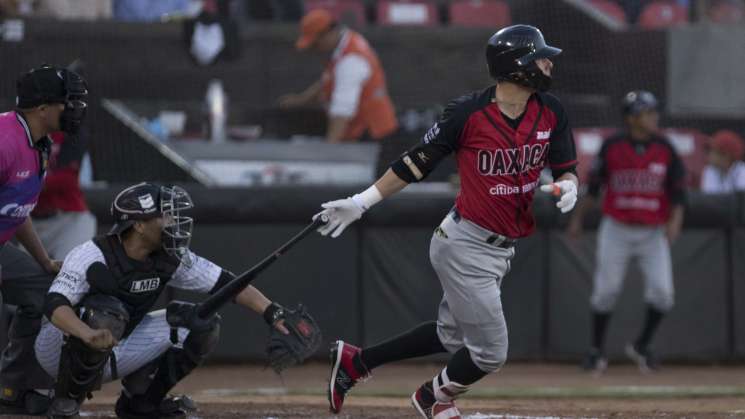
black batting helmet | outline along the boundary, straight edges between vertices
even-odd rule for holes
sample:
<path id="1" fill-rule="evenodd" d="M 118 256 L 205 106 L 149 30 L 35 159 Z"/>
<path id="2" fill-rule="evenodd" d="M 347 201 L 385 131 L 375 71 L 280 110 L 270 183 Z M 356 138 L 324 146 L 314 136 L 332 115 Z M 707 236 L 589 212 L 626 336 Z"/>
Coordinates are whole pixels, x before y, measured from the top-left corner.
<path id="1" fill-rule="evenodd" d="M 636 90 L 630 92 L 625 95 L 622 101 L 622 112 L 623 116 L 634 115 L 644 111 L 653 110 L 657 110 L 659 104 L 655 96 L 651 92 L 643 90 Z"/>
<path id="2" fill-rule="evenodd" d="M 551 78 L 545 75 L 535 64 L 536 60 L 555 56 L 561 53 L 561 49 L 547 45 L 541 32 L 538 28 L 528 25 L 513 25 L 502 29 L 494 34 L 487 43 L 486 52 L 487 63 L 491 77 L 499 81 L 509 81 L 544 92 L 550 88 Z"/>

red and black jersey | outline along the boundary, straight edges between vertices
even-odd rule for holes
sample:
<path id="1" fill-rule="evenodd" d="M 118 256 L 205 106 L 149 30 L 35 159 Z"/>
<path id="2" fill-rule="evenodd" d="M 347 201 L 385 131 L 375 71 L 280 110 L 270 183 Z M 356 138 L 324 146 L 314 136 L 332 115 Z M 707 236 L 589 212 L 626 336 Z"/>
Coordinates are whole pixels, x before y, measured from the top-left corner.
<path id="1" fill-rule="evenodd" d="M 648 141 L 633 141 L 627 133 L 620 133 L 609 138 L 604 142 L 591 170 L 587 193 L 593 196 L 598 196 L 602 187 L 606 188 L 603 204 L 603 213 L 623 223 L 653 225 L 665 223 L 669 219 L 671 203 L 682 204 L 685 199 L 685 170 L 684 165 L 671 144 L 663 137 L 655 136 Z"/>
<path id="2" fill-rule="evenodd" d="M 539 176 L 542 169 L 549 164 L 556 178 L 567 171 L 573 171 L 577 163 L 574 141 L 566 113 L 558 99 L 550 94 L 536 93 L 531 96 L 521 117 L 517 120 L 511 120 L 501 112 L 495 101 L 495 86 L 486 90 L 461 97 L 449 103 L 439 120 L 428 132 L 423 139 L 423 143 L 439 145 L 455 155 L 461 182 L 461 188 L 456 200 L 456 206 L 461 216 L 493 232 L 513 238 L 528 236 L 535 229 L 535 223 L 531 210 L 534 189 L 539 185 Z"/>
<path id="3" fill-rule="evenodd" d="M 39 197 L 37 205 L 32 213 L 32 217 L 43 217 L 60 211 L 67 212 L 82 212 L 87 211 L 87 206 L 79 184 L 79 176 L 81 161 L 85 152 L 80 144 L 68 139 L 64 133 L 56 132 L 48 135 L 53 141 L 47 174 L 44 180 L 43 188 Z"/>

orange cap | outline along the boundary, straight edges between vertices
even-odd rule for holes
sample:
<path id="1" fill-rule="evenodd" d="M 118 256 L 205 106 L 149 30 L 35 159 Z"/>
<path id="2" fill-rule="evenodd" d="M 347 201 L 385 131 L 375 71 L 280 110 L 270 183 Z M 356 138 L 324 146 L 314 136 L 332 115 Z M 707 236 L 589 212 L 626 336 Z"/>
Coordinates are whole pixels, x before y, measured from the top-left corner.
<path id="1" fill-rule="evenodd" d="M 303 50 L 307 48 L 322 34 L 334 25 L 334 19 L 326 10 L 320 9 L 314 9 L 305 15 L 302 19 L 300 25 L 300 30 L 301 34 L 296 43 L 296 49 Z"/>
<path id="2" fill-rule="evenodd" d="M 745 144 L 740 136 L 734 132 L 729 130 L 719 130 L 712 136 L 710 145 L 714 149 L 730 157 L 734 160 L 741 160 L 745 152 Z"/>

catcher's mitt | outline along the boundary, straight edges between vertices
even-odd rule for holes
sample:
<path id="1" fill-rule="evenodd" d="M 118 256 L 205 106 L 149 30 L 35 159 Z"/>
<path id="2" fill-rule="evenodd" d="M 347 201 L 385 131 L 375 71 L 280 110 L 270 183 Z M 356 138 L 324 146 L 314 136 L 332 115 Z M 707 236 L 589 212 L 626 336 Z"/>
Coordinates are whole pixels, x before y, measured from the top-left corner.
<path id="1" fill-rule="evenodd" d="M 273 302 L 263 315 L 270 327 L 270 332 L 266 348 L 270 366 L 278 373 L 291 366 L 301 363 L 311 355 L 316 352 L 322 342 L 321 332 L 315 321 L 301 303 L 295 311 L 285 308 Z M 275 323 L 284 320 L 284 326 L 290 333 L 285 335 L 274 327 Z"/>

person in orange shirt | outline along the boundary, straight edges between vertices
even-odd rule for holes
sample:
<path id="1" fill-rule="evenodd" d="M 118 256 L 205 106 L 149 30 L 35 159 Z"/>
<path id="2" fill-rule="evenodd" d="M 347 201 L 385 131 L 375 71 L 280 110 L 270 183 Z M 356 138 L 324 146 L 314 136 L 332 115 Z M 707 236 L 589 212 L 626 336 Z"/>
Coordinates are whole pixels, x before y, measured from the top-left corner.
<path id="1" fill-rule="evenodd" d="M 284 108 L 308 106 L 320 103 L 327 109 L 328 121 L 326 136 L 327 142 L 352 142 L 368 138 L 378 141 L 393 134 L 399 129 L 392 102 L 388 94 L 384 72 L 376 53 L 360 34 L 337 23 L 333 17 L 325 10 L 317 9 L 311 11 L 303 17 L 300 26 L 301 35 L 296 43 L 297 50 L 311 50 L 328 56 L 328 62 L 320 79 L 301 93 L 286 95 L 280 98 L 279 105 Z"/>

